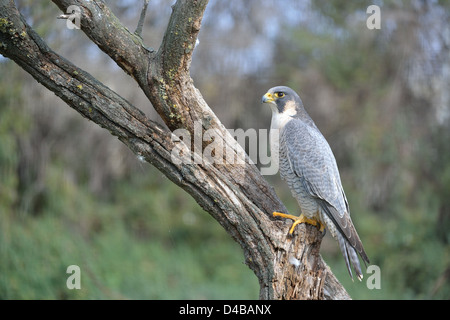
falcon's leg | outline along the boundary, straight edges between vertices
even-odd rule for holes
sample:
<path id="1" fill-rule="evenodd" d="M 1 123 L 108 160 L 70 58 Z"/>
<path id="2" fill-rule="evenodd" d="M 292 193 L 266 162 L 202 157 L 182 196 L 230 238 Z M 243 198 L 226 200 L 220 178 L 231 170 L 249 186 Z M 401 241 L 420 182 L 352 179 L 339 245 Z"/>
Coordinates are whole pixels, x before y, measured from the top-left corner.
<path id="1" fill-rule="evenodd" d="M 324 225 L 320 222 L 313 219 L 308 218 L 302 214 L 300 216 L 296 216 L 282 213 L 278 212 L 273 212 L 273 216 L 278 217 L 288 218 L 289 219 L 294 220 L 294 222 L 292 225 L 290 229 L 289 234 L 292 234 L 296 225 L 303 223 L 306 223 L 318 227 L 321 232 L 323 232 L 325 228 L 325 225 Z"/>

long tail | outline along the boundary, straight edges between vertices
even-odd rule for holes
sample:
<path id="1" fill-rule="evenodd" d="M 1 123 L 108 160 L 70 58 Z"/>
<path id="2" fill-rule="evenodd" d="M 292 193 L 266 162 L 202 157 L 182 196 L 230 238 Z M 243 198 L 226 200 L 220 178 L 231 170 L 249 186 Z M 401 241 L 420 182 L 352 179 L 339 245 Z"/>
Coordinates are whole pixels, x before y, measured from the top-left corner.
<path id="1" fill-rule="evenodd" d="M 357 278 L 361 281 L 363 277 L 362 270 L 361 272 L 361 267 L 357 252 L 344 237 L 345 236 L 341 235 L 338 231 L 337 236 L 337 238 L 339 245 L 341 251 L 344 257 L 348 272 L 353 280 L 352 267 L 355 270 Z"/>
<path id="2" fill-rule="evenodd" d="M 366 253 L 365 252 L 361 241 L 351 220 L 349 213 L 341 214 L 331 205 L 325 201 L 320 202 L 323 211 L 322 218 L 324 221 L 332 236 L 338 241 L 340 249 L 344 257 L 348 272 L 353 280 L 352 270 L 352 266 L 355 271 L 358 278 L 361 282 L 363 276 L 358 255 L 359 254 L 365 263 L 370 263 Z"/>

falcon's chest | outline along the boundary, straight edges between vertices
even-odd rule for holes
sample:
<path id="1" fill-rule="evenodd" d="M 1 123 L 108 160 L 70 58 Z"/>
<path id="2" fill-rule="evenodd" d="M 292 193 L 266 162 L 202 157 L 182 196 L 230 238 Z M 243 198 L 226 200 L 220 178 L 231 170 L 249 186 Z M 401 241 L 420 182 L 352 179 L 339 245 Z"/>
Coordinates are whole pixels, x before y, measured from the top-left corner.
<path id="1" fill-rule="evenodd" d="M 269 135 L 272 158 L 276 157 L 278 158 L 280 142 L 283 130 L 287 123 L 293 119 L 291 115 L 287 114 L 279 114 L 277 111 L 272 114 L 271 126 Z"/>
<path id="2" fill-rule="evenodd" d="M 272 117 L 272 121 L 270 134 L 271 159 L 273 164 L 276 164 L 280 175 L 283 180 L 287 181 L 291 187 L 292 181 L 296 179 L 295 174 L 292 169 L 287 153 L 286 142 L 286 136 L 289 132 L 285 130 L 286 126 L 293 118 L 290 116 L 282 115 L 278 114 L 278 115 Z"/>

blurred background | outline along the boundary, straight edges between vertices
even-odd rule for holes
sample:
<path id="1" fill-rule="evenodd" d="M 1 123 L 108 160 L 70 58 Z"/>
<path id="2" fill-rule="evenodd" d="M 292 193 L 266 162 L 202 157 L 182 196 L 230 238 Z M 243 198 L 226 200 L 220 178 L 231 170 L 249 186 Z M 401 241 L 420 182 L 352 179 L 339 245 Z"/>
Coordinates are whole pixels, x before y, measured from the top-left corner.
<path id="1" fill-rule="evenodd" d="M 381 289 L 369 290 L 366 285 L 367 274 L 361 283 L 350 280 L 337 244 L 326 236 L 322 246 L 321 255 L 354 299 L 450 299 L 450 1 L 387 1 L 210 0 L 193 58 L 192 77 L 205 99 L 227 128 L 269 129 L 271 111 L 259 101 L 267 89 L 276 85 L 288 85 L 300 94 L 308 111 L 330 144 L 336 156 L 354 221 L 372 264 L 379 265 L 381 272 Z M 220 226 L 185 193 L 149 164 L 139 162 L 135 155 L 106 131 L 84 119 L 12 62 L 0 56 L 0 299 L 257 299 L 259 294 L 258 280 L 245 264 L 242 250 Z M 27 20 L 52 48 L 117 92 L 156 121 L 161 121 L 134 81 L 126 75 L 80 31 L 66 29 L 66 21 L 55 19 L 61 12 L 49 1 L 15 1 Z M 169 18 L 173 1 L 150 0 L 143 33 L 145 44 L 158 49 Z M 143 1 L 106 1 L 111 9 L 131 31 L 135 30 Z M 267 176 L 291 212 L 299 211 L 287 188 L 277 176 Z M 381 7 L 381 30 L 368 30 L 366 8 L 373 3 Z M 69 290 L 66 286 L 68 265 L 78 265 L 81 270 L 81 290 Z"/>

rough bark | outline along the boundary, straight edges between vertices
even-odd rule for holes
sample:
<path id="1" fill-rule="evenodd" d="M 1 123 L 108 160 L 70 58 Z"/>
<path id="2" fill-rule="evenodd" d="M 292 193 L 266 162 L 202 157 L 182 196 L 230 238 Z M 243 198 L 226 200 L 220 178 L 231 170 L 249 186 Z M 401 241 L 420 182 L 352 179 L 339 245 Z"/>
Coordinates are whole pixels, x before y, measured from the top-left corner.
<path id="1" fill-rule="evenodd" d="M 12 1 L 0 0 L 0 53 L 12 60 L 78 112 L 116 136 L 136 154 L 143 157 L 194 198 L 204 210 L 211 214 L 242 247 L 246 263 L 260 280 L 260 299 L 350 299 L 348 295 L 320 256 L 319 251 L 322 236 L 316 227 L 302 225 L 297 228 L 293 237 L 288 235 L 289 223 L 272 218 L 272 211 L 288 212 L 273 190 L 254 165 L 250 164 L 247 156 L 205 102 L 201 94 L 195 87 L 189 73 L 191 59 L 207 0 L 178 0 L 174 6 L 161 46 L 156 50 L 145 47 L 141 38 L 124 27 L 103 1 L 52 0 L 65 13 L 68 6 L 77 4 L 81 9 L 81 30 L 136 81 L 170 130 L 160 126 L 146 117 L 142 112 L 87 73 L 51 50 L 24 20 Z M 203 150 L 212 141 L 204 141 L 200 150 L 174 138 L 171 131 L 182 128 L 188 130 L 193 137 L 198 123 L 203 131 L 211 129 L 219 136 L 236 162 L 211 163 L 205 159 L 199 164 L 174 161 L 171 155 L 174 147 L 186 154 L 196 150 L 194 156 L 200 157 Z"/>

